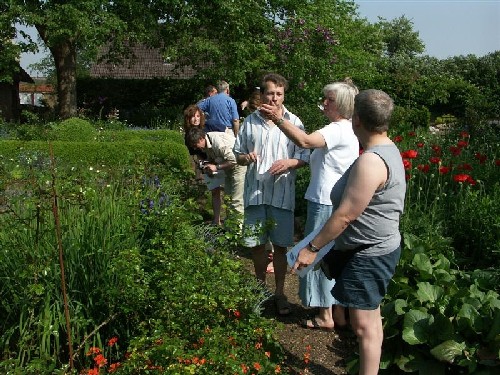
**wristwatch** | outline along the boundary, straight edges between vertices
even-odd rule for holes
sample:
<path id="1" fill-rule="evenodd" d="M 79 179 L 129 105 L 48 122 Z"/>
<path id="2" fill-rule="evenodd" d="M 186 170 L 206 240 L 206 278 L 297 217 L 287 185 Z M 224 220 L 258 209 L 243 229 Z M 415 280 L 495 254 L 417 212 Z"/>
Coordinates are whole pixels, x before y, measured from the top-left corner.
<path id="1" fill-rule="evenodd" d="M 321 249 L 312 244 L 312 242 L 309 242 L 308 245 L 308 250 L 314 253 L 316 253 Z"/>
<path id="2" fill-rule="evenodd" d="M 283 124 L 285 119 L 284 118 L 283 116 L 282 118 L 277 121 L 276 124 L 279 128 L 282 124 Z"/>
<path id="3" fill-rule="evenodd" d="M 216 168 L 217 170 L 221 170 L 222 169 L 220 164 L 216 164 Z"/>

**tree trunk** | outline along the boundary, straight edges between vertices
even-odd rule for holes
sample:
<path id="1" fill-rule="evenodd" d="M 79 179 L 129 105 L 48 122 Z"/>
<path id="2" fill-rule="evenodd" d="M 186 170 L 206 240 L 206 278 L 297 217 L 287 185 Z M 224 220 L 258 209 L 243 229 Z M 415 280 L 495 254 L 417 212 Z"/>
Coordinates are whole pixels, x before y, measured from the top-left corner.
<path id="1" fill-rule="evenodd" d="M 51 46 L 47 37 L 46 26 L 37 23 L 35 26 L 41 38 L 49 49 L 53 57 L 56 69 L 58 101 L 58 111 L 59 117 L 63 119 L 76 116 L 77 112 L 76 69 L 76 45 L 73 38 L 68 38 L 56 44 Z"/>
<path id="2" fill-rule="evenodd" d="M 76 69 L 76 46 L 70 41 L 64 41 L 50 48 L 55 63 L 57 79 L 58 103 L 59 117 L 63 119 L 76 116 L 77 112 Z"/>

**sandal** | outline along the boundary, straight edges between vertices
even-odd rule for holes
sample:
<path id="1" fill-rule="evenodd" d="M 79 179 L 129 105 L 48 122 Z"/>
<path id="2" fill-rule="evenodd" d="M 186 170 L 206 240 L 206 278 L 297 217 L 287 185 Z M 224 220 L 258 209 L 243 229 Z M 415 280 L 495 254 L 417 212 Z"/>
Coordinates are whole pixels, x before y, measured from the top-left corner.
<path id="1" fill-rule="evenodd" d="M 302 327 L 307 329 L 329 331 L 334 331 L 335 327 L 330 327 L 320 326 L 317 320 L 317 319 L 316 315 L 310 319 L 305 319 L 301 320 L 301 323 L 300 323 Z M 309 323 L 310 321 L 311 325 Z"/>
<path id="2" fill-rule="evenodd" d="M 286 316 L 290 314 L 291 312 L 291 307 L 285 295 L 275 295 L 275 299 L 276 311 L 278 315 L 282 316 Z"/>

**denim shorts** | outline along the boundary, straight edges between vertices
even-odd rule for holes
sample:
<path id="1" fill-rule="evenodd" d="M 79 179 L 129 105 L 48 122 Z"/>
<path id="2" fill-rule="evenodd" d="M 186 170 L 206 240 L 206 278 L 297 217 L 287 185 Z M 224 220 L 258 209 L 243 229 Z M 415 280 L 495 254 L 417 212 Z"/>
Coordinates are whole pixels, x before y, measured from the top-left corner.
<path id="1" fill-rule="evenodd" d="M 275 245 L 282 247 L 289 247 L 294 245 L 294 212 L 289 210 L 282 209 L 268 205 L 253 205 L 245 208 L 244 213 L 244 246 L 253 247 L 264 244 L 269 240 Z"/>
<path id="2" fill-rule="evenodd" d="M 401 248 L 399 247 L 391 253 L 379 256 L 361 256 L 358 254 L 351 258 L 343 270 L 341 276 L 337 279 L 332 291 L 332 294 L 339 303 L 347 307 L 363 310 L 373 310 L 379 307 L 381 300 L 386 294 L 388 285 L 393 276 L 401 254 Z"/>

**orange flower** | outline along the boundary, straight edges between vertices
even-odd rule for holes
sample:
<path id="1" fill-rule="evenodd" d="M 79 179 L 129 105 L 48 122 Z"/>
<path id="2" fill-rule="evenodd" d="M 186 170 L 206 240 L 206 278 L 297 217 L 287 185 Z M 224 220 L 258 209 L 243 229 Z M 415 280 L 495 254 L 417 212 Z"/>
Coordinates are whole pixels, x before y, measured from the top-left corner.
<path id="1" fill-rule="evenodd" d="M 94 356 L 94 362 L 100 367 L 102 367 L 106 365 L 107 364 L 107 360 L 102 354 L 98 354 L 95 358 Z"/>
<path id="2" fill-rule="evenodd" d="M 255 345 L 256 350 L 257 349 L 260 349 L 262 347 L 262 343 L 261 342 L 257 342 Z"/>
<path id="3" fill-rule="evenodd" d="M 258 371 L 260 371 L 261 367 L 261 365 L 257 362 L 256 361 L 253 365 L 254 369 Z"/>
<path id="4" fill-rule="evenodd" d="M 265 354 L 269 359 L 271 355 L 272 354 L 268 351 L 266 351 Z"/>
<path id="5" fill-rule="evenodd" d="M 87 353 L 85 354 L 88 356 L 95 354 L 97 354 L 101 353 L 101 352 L 100 348 L 96 347 L 91 347 Z"/>
<path id="6" fill-rule="evenodd" d="M 280 365 L 276 365 L 275 372 L 276 374 L 281 373 L 281 370 Z"/>
<path id="7" fill-rule="evenodd" d="M 108 372 L 111 373 L 115 372 L 121 365 L 120 361 L 115 363 L 111 364 L 109 368 Z"/>
<path id="8" fill-rule="evenodd" d="M 110 347 L 114 345 L 118 342 L 118 338 L 116 336 L 111 338 L 108 341 L 108 346 L 110 346 Z"/>
<path id="9" fill-rule="evenodd" d="M 248 368 L 245 364 L 241 364 L 242 371 L 245 375 L 248 371 Z"/>
<path id="10" fill-rule="evenodd" d="M 99 369 L 96 367 L 92 368 L 94 369 L 88 369 L 86 373 L 88 375 L 98 375 L 99 373 Z"/>

